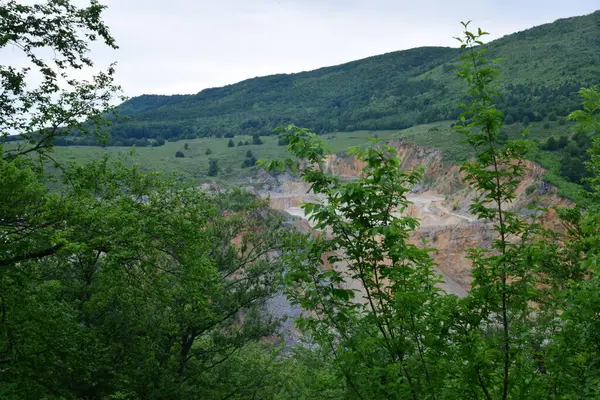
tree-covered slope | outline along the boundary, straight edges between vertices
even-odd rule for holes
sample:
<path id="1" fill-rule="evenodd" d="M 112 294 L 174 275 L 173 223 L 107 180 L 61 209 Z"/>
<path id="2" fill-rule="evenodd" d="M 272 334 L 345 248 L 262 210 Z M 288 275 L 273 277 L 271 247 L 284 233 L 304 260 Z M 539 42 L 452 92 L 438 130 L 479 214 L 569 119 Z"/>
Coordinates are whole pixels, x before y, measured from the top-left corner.
<path id="1" fill-rule="evenodd" d="M 204 90 L 195 95 L 159 96 L 145 95 L 131 99 L 120 106 L 121 112 L 129 117 L 126 121 L 114 123 L 112 142 L 129 139 L 162 137 L 166 139 L 214 135 L 267 134 L 276 126 L 291 122 L 320 132 L 393 129 L 405 128 L 417 124 L 455 118 L 459 111 L 456 106 L 464 91 L 454 72 L 461 50 L 454 48 L 424 47 L 381 55 L 341 65 L 295 74 L 283 74 L 251 79 L 223 87 Z M 564 116 L 578 105 L 577 89 L 600 82 L 600 10 L 590 15 L 564 19 L 501 38 L 489 44 L 490 56 L 502 58 L 499 68 L 503 74 L 500 107 L 507 115 L 507 123 Z"/>

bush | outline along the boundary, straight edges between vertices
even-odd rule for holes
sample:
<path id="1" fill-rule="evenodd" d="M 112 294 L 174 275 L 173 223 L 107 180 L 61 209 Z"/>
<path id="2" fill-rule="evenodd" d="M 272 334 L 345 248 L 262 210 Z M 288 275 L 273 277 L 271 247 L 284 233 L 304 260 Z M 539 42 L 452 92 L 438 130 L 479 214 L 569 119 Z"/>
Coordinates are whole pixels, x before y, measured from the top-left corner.
<path id="1" fill-rule="evenodd" d="M 240 140 L 237 145 L 239 147 L 244 145 L 244 143 Z"/>
<path id="2" fill-rule="evenodd" d="M 152 143 L 152 147 L 156 147 L 163 146 L 165 144 L 165 140 L 163 138 L 159 137 Z"/>
<path id="3" fill-rule="evenodd" d="M 209 159 L 209 165 L 207 173 L 208 176 L 217 176 L 219 172 L 218 160 L 214 159 L 210 158 L 212 159 Z"/>
<path id="4" fill-rule="evenodd" d="M 263 143 L 259 135 L 255 134 L 252 138 L 252 144 L 255 145 L 262 145 Z"/>
<path id="5" fill-rule="evenodd" d="M 568 145 L 569 141 L 568 137 L 564 135 L 561 135 L 559 139 L 557 145 L 559 149 L 563 149 L 564 148 Z"/>
<path id="6" fill-rule="evenodd" d="M 546 150 L 550 151 L 554 151 L 558 150 L 558 143 L 554 137 L 550 137 L 547 141 L 545 148 Z"/>
<path id="7" fill-rule="evenodd" d="M 257 161 L 255 157 L 251 157 L 245 159 L 241 166 L 243 168 L 249 168 L 255 166 Z"/>
<path id="8" fill-rule="evenodd" d="M 180 158 L 184 158 L 185 156 L 183 152 L 181 151 L 177 151 L 175 155 L 175 157 Z"/>
<path id="9" fill-rule="evenodd" d="M 184 150 L 186 150 L 186 151 L 190 149 L 190 145 L 187 143 L 185 143 L 184 146 Z"/>
<path id="10" fill-rule="evenodd" d="M 228 143 L 228 147 L 235 147 L 235 144 L 231 138 Z"/>
<path id="11" fill-rule="evenodd" d="M 208 147 L 205 151 L 205 155 L 210 155 L 212 154 L 212 150 L 209 148 Z"/>
<path id="12" fill-rule="evenodd" d="M 249 158 L 253 157 L 253 154 L 251 150 L 248 150 L 246 153 L 246 157 Z"/>

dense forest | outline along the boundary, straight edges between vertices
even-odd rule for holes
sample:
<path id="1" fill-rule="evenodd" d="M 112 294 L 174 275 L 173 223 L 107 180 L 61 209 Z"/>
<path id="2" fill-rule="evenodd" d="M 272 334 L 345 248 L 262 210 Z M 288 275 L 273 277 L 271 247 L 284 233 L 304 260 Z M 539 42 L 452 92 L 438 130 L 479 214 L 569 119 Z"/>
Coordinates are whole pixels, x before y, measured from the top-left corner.
<path id="1" fill-rule="evenodd" d="M 464 88 L 454 73 L 460 51 L 455 48 L 425 47 L 395 52 L 309 72 L 276 75 L 251 79 L 232 85 L 204 90 L 195 95 L 179 95 L 173 96 L 143 95 L 124 102 L 118 109 L 124 121 L 114 121 L 108 145 L 151 145 L 157 137 L 168 140 L 209 136 L 227 136 L 255 134 L 268 135 L 278 126 L 290 123 L 308 127 L 318 133 L 341 131 L 401 129 L 428 122 L 456 119 L 461 112 L 458 104 L 465 100 Z M 579 105 L 577 90 L 599 82 L 600 62 L 596 59 L 600 49 L 600 11 L 587 16 L 564 19 L 501 38 L 489 44 L 489 57 L 505 59 L 498 69 L 505 74 L 497 105 L 505 114 L 507 124 L 565 117 Z M 89 138 L 76 140 L 81 144 L 98 144 Z M 56 144 L 69 144 L 67 140 Z"/>
<path id="2" fill-rule="evenodd" d="M 11 0 L 0 3 L 0 48 L 15 44 L 33 66 L 0 65 L 0 130 L 4 137 L 17 131 L 23 141 L 0 146 L 0 399 L 216 399 L 596 399 L 600 397 L 600 120 L 600 89 L 582 86 L 577 92 L 579 105 L 570 115 L 576 134 L 544 143 L 545 148 L 587 160 L 582 181 L 588 186 L 586 207 L 575 205 L 550 211 L 534 207 L 523 215 L 507 208 L 527 170 L 522 158 L 534 145 L 525 139 L 507 140 L 501 131 L 509 115 L 501 111 L 503 81 L 517 85 L 509 70 L 500 79 L 495 63 L 480 44 L 486 33 L 464 24 L 456 63 L 467 100 L 453 129 L 473 148 L 474 157 L 460 165 L 466 184 L 483 195 L 472 198 L 471 213 L 490 224 L 491 248 L 472 241 L 472 288 L 464 298 L 442 292 L 430 248 L 410 243 L 409 238 L 420 222 L 409 214 L 407 194 L 423 177 L 420 169 L 403 171 L 394 148 L 382 143 L 347 150 L 365 166 L 357 179 L 347 180 L 325 173 L 326 146 L 315 131 L 289 124 L 281 128 L 281 141 L 291 157 L 256 161 L 248 149 L 245 158 L 267 170 L 293 170 L 327 201 L 303 205 L 321 234 L 305 233 L 254 195 L 240 188 L 210 193 L 155 172 L 142 171 L 135 163 L 109 159 L 61 164 L 52 157 L 56 140 L 78 137 L 102 138 L 112 97 L 119 95 L 112 67 L 87 82 L 68 75 L 78 68 L 96 68 L 86 53 L 93 41 L 116 49 L 117 43 L 102 19 L 105 7 L 94 1 L 84 8 L 65 0 L 51 0 L 27 5 Z M 306 311 L 294 321 L 304 341 L 286 344 L 275 329 L 282 322 L 265 311 L 265 302 L 279 294 Z M 599 13 L 540 28 L 537 34 L 595 20 Z M 581 78 L 588 72 L 587 64 L 568 71 Z M 517 65 L 523 54 L 517 52 L 507 65 Z M 346 268 L 325 268 L 343 260 Z M 33 72 L 43 79 L 31 80 Z"/>

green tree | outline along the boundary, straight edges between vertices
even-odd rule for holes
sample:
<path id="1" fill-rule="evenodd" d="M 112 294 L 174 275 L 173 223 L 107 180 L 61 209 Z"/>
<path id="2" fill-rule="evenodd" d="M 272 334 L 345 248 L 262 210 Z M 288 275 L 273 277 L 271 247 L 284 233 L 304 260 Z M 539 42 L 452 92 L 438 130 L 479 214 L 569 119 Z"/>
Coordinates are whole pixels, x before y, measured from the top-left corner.
<path id="1" fill-rule="evenodd" d="M 263 142 L 258 134 L 256 134 L 252 136 L 252 144 L 255 145 L 262 145 L 263 143 Z"/>
<path id="2" fill-rule="evenodd" d="M 0 94 L 0 135 L 5 138 L 10 134 L 18 134 L 22 140 L 13 147 L 4 149 L 3 157 L 15 157 L 19 155 L 33 153 L 48 158 L 48 152 L 57 138 L 73 133 L 93 133 L 99 137 L 103 137 L 104 115 L 109 107 L 110 102 L 119 91 L 119 87 L 113 84 L 113 65 L 105 72 L 96 72 L 92 79 L 80 80 L 68 75 L 74 70 L 94 67 L 93 61 L 87 56 L 90 41 L 99 41 L 111 48 L 117 48 L 115 41 L 100 17 L 105 7 L 93 1 L 88 7 L 77 7 L 69 1 L 49 0 L 41 4 L 25 5 L 13 0 L 2 2 L 1 9 L 2 14 L 0 50 L 9 46 L 23 54 L 28 63 L 23 66 L 0 65 L 0 71 L 2 90 Z M 36 86 L 32 84 L 34 75 L 39 75 L 40 83 Z M 52 50 L 52 60 L 44 59 L 48 49 Z"/>
<path id="3" fill-rule="evenodd" d="M 25 141 L 0 146 L 0 364 L 0 397 L 36 399 L 117 398 L 250 398 L 263 383 L 263 373 L 275 356 L 269 346 L 246 347 L 274 330 L 275 322 L 262 313 L 262 302 L 276 291 L 283 264 L 276 256 L 280 241 L 292 235 L 282 229 L 281 216 L 268 210 L 265 203 L 246 197 L 243 208 L 227 209 L 227 194 L 213 196 L 125 162 L 112 163 L 106 158 L 86 164 L 56 165 L 61 171 L 60 179 L 50 180 L 42 164 L 30 156 L 36 154 L 51 161 L 54 138 L 90 131 L 104 114 L 113 90 L 111 71 L 85 83 L 69 79 L 70 70 L 93 64 L 86 56 L 88 41 L 97 38 L 115 46 L 100 16 L 104 8 L 93 1 L 88 8 L 78 8 L 67 1 L 52 0 L 31 6 L 11 1 L 1 3 L 1 48 L 14 43 L 40 71 L 44 82 L 36 89 L 24 84 L 28 71 L 1 66 L 0 117 L 3 135 L 18 132 Z M 55 66 L 42 59 L 43 50 L 53 49 Z"/>
<path id="4" fill-rule="evenodd" d="M 569 138 L 565 135 L 561 135 L 559 138 L 557 145 L 558 149 L 563 149 L 567 146 L 569 142 Z"/>
<path id="5" fill-rule="evenodd" d="M 229 139 L 228 143 L 228 147 L 235 147 L 235 142 L 234 144 L 233 139 Z"/>
<path id="6" fill-rule="evenodd" d="M 260 312 L 262 302 L 277 289 L 281 263 L 271 256 L 287 233 L 281 229 L 281 218 L 251 198 L 234 214 L 219 205 L 228 203 L 227 198 L 214 198 L 190 187 L 120 164 L 113 166 L 105 159 L 98 162 L 69 168 L 64 171 L 68 184 L 60 196 L 46 192 L 38 177 L 25 170 L 20 175 L 8 174 L 16 161 L 1 161 L 2 177 L 12 183 L 12 190 L 3 184 L 2 216 L 9 216 L 8 204 L 28 198 L 12 215 L 34 210 L 41 227 L 34 227 L 21 241 L 6 225 L 2 226 L 3 239 L 8 236 L 13 242 L 2 242 L 0 283 L 3 322 L 0 326 L 0 350 L 3 355 L 0 389 L 1 397 L 56 398 L 108 397 L 122 393 L 136 397 L 219 398 L 222 392 L 242 390 L 251 383 L 233 377 L 226 383 L 233 366 L 224 364 L 233 351 L 240 351 L 246 344 L 272 332 L 275 323 Z"/>
<path id="7" fill-rule="evenodd" d="M 300 174 L 316 193 L 324 196 L 325 202 L 303 204 L 305 212 L 315 224 L 315 229 L 328 229 L 332 236 L 306 237 L 301 243 L 296 237 L 290 243 L 287 259 L 291 268 L 287 276 L 290 298 L 311 313 L 298 322 L 300 328 L 314 338 L 344 378 L 354 398 L 416 398 L 438 395 L 444 380 L 443 368 L 439 368 L 435 343 L 442 338 L 431 335 L 444 299 L 435 286 L 438 278 L 427 250 L 407 243 L 408 236 L 418 225 L 418 221 L 410 216 L 396 216 L 409 205 L 405 195 L 421 176 L 420 171 L 404 172 L 398 169 L 400 162 L 392 148 L 386 145 L 364 150 L 352 149 L 350 153 L 366 164 L 359 179 L 347 183 L 327 174 L 323 169 L 325 157 L 324 145 L 314 133 L 289 125 L 282 136 L 288 143 L 288 150 L 300 159 L 300 163 L 289 160 L 283 162 L 267 161 L 260 164 L 269 170 L 286 167 L 300 168 Z M 332 265 L 344 262 L 344 268 L 325 268 L 325 263 Z M 307 253 L 297 252 L 298 247 L 308 249 Z"/>
<path id="8" fill-rule="evenodd" d="M 482 195 L 474 199 L 470 209 L 479 219 L 492 221 L 494 225 L 495 239 L 491 250 L 477 248 L 471 250 L 474 279 L 469 297 L 474 301 L 470 304 L 466 304 L 465 317 L 478 315 L 477 323 L 472 323 L 461 333 L 472 339 L 466 341 L 462 339 L 461 353 L 467 356 L 463 360 L 465 379 L 469 376 L 477 377 L 482 397 L 506 399 L 531 395 L 536 390 L 525 385 L 536 377 L 534 362 L 536 351 L 541 345 L 537 336 L 530 304 L 539 299 L 536 290 L 536 264 L 539 260 L 531 239 L 537 228 L 536 224 L 529 223 L 505 206 L 516 198 L 516 190 L 524 175 L 523 159 L 529 145 L 522 140 L 507 141 L 498 146 L 498 139 L 503 123 L 503 114 L 495 107 L 494 98 L 498 95 L 497 70 L 493 64 L 484 57 L 486 50 L 482 45 L 481 38 L 487 34 L 479 29 L 477 33 L 468 32 L 468 24 L 463 24 L 465 28 L 464 37 L 460 39 L 462 48 L 466 50 L 459 74 L 469 85 L 469 94 L 472 99 L 461 116 L 464 125 L 454 127 L 457 131 L 463 134 L 475 151 L 475 160 L 461 164 L 468 182 Z M 485 353 L 487 358 L 485 364 L 478 361 Z"/>
<path id="9" fill-rule="evenodd" d="M 553 136 L 549 138 L 548 139 L 546 143 L 546 150 L 550 151 L 554 151 L 558 150 L 558 143 L 554 137 Z"/>
<path id="10" fill-rule="evenodd" d="M 252 157 L 246 158 L 243 162 L 241 166 L 243 168 L 250 168 L 256 165 L 257 161 L 257 160 L 253 155 Z"/>
<path id="11" fill-rule="evenodd" d="M 567 228 L 563 235 L 553 231 L 547 233 L 550 238 L 545 250 L 548 255 L 545 265 L 545 273 L 548 278 L 547 284 L 554 288 L 552 294 L 554 301 L 551 308 L 565 310 L 557 316 L 553 313 L 548 313 L 556 323 L 553 328 L 555 333 L 549 342 L 544 361 L 550 366 L 546 372 L 549 383 L 546 392 L 550 397 L 594 398 L 599 396 L 600 369 L 598 370 L 596 345 L 600 336 L 600 329 L 594 314 L 600 299 L 598 295 L 599 273 L 597 264 L 598 254 L 598 226 L 600 222 L 600 199 L 598 181 L 600 174 L 600 150 L 597 134 L 600 130 L 600 92 L 595 88 L 581 88 L 580 93 L 583 100 L 581 109 L 570 114 L 569 119 L 575 121 L 575 133 L 594 134 L 593 145 L 589 152 L 590 159 L 586 163 L 589 177 L 584 179 L 590 190 L 582 193 L 589 200 L 586 205 L 557 209 L 562 225 Z"/>
<path id="12" fill-rule="evenodd" d="M 207 176 L 211 176 L 212 177 L 217 176 L 220 170 L 219 166 L 218 165 L 218 160 L 213 158 L 212 158 L 210 159 L 209 160 L 209 164 L 207 174 Z"/>

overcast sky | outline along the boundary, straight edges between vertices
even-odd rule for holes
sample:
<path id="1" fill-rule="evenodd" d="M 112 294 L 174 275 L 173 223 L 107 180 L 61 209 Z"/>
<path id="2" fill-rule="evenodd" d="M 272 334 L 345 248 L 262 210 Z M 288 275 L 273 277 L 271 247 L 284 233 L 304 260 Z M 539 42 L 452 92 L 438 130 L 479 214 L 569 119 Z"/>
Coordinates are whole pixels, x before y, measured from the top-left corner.
<path id="1" fill-rule="evenodd" d="M 104 18 L 121 48 L 116 51 L 94 51 L 93 57 L 102 63 L 118 61 L 118 79 L 128 97 L 148 93 L 159 94 L 196 93 L 204 88 L 222 86 L 249 78 L 277 73 L 297 72 L 337 64 L 387 52 L 429 45 L 456 46 L 452 37 L 460 34 L 459 21 L 468 20 L 492 33 L 491 39 L 566 17 L 591 13 L 600 7 L 599 0 L 318 0 L 99 0 L 109 7 Z"/>

